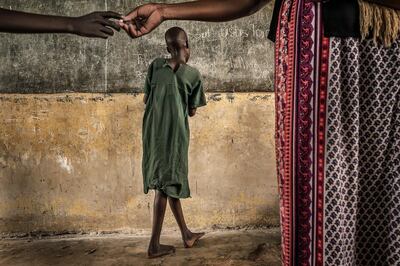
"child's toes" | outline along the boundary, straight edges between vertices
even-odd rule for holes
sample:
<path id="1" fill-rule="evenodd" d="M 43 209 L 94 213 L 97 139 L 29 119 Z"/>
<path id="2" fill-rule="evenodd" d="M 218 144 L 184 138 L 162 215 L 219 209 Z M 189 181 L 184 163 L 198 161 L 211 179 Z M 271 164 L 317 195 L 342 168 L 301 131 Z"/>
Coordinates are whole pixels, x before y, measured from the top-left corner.
<path id="1" fill-rule="evenodd" d="M 194 246 L 199 239 L 205 235 L 205 233 L 203 232 L 199 233 L 192 233 L 192 235 L 190 239 L 184 240 L 184 244 L 185 248 L 190 248 Z"/>

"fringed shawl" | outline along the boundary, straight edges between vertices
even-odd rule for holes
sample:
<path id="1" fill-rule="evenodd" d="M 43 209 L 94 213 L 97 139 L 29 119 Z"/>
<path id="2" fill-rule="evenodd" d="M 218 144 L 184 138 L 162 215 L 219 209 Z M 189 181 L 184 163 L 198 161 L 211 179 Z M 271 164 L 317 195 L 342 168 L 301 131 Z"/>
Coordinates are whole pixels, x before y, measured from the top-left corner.
<path id="1" fill-rule="evenodd" d="M 365 1 L 366 0 L 359 0 L 360 8 L 360 15 L 361 35 L 363 39 L 372 37 L 375 43 L 379 43 L 384 45 L 385 47 L 389 47 L 399 37 L 400 29 L 400 11 Z"/>

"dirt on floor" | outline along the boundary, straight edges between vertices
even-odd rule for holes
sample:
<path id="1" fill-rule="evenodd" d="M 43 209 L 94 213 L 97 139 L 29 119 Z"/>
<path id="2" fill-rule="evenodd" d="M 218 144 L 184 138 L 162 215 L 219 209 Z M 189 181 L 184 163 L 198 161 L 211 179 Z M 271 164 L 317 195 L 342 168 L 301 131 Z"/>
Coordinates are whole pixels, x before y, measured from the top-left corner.
<path id="1" fill-rule="evenodd" d="M 185 266 L 199 266 L 210 265 L 226 266 L 230 265 L 239 266 L 250 265 L 265 266 L 269 265 L 273 266 L 280 265 L 280 234 L 279 229 L 267 229 L 263 230 L 226 230 L 210 231 L 191 249 L 184 248 L 178 232 L 174 231 L 163 233 L 160 243 L 176 246 L 175 254 L 160 258 L 152 259 L 147 259 L 146 254 L 149 235 L 134 235 L 116 234 L 95 236 L 91 235 L 46 237 L 41 239 L 36 238 L 0 239 L 0 265 L 14 266 L 21 265 L 69 265 L 89 265 L 112 266 L 127 265 L 138 266 L 142 265 Z"/>

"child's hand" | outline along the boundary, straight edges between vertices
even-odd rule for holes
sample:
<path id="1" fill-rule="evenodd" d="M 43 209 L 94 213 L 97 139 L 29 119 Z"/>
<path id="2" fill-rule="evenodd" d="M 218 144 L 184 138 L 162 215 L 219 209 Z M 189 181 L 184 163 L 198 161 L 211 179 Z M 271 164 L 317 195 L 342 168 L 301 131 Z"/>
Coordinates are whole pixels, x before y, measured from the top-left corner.
<path id="1" fill-rule="evenodd" d="M 119 26 L 123 28 L 127 33 L 130 37 L 135 38 L 142 36 L 149 33 L 162 23 L 164 19 L 161 13 L 161 9 L 162 5 L 160 4 L 146 4 L 136 8 L 133 10 L 119 21 Z"/>
<path id="2" fill-rule="evenodd" d="M 196 114 L 196 112 L 197 108 L 190 108 L 189 111 L 189 116 L 192 117 Z"/>
<path id="3" fill-rule="evenodd" d="M 112 28 L 117 31 L 120 31 L 120 26 L 109 18 L 120 19 L 121 15 L 115 12 L 108 11 L 106 12 L 94 12 L 80 17 L 72 18 L 71 27 L 72 27 L 71 32 L 78 35 L 88 37 L 107 38 L 114 35 L 114 31 L 110 28 Z"/>

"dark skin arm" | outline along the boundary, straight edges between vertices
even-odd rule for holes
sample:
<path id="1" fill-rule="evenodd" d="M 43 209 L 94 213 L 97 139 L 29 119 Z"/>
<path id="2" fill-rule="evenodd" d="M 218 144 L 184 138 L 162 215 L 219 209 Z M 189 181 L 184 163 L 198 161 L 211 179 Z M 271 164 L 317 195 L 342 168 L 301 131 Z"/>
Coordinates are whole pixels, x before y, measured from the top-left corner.
<path id="1" fill-rule="evenodd" d="M 197 109 L 198 108 L 190 108 L 189 111 L 189 116 L 191 117 L 195 116 Z"/>
<path id="2" fill-rule="evenodd" d="M 124 22 L 120 22 L 120 26 L 133 38 L 139 37 L 149 33 L 153 30 L 165 20 L 193 20 L 215 22 L 228 21 L 251 15 L 259 10 L 271 0 L 200 0 L 198 1 L 187 2 L 172 4 L 163 4 L 153 3 L 140 6 L 131 11 L 128 15 L 123 18 Z"/>
<path id="3" fill-rule="evenodd" d="M 366 0 L 369 2 L 377 4 L 384 6 L 390 7 L 391 8 L 400 10 L 400 1 L 398 0 Z"/>
<path id="4" fill-rule="evenodd" d="M 95 12 L 79 17 L 72 17 L 56 16 L 42 15 L 9 10 L 0 8 L 0 32 L 19 33 L 71 33 L 86 37 L 107 38 L 115 33 L 111 28 L 117 30 L 121 29 L 118 24 L 110 20 L 111 18 L 118 19 L 121 17 L 119 14 L 111 11 L 105 12 Z"/>

